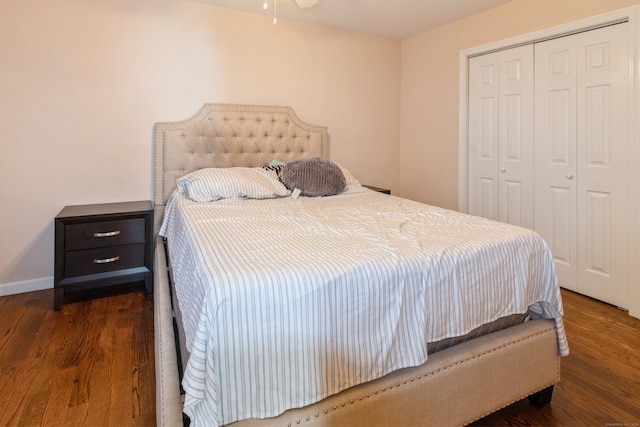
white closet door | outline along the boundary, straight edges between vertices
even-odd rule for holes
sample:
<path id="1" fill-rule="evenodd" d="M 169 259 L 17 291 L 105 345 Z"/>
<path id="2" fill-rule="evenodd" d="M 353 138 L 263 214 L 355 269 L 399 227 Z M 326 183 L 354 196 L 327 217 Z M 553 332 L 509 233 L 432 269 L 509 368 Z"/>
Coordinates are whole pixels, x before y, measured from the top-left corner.
<path id="1" fill-rule="evenodd" d="M 534 225 L 533 204 L 533 46 L 529 45 L 477 57 L 470 59 L 469 109 L 469 213 L 530 228 Z"/>
<path id="2" fill-rule="evenodd" d="M 498 220 L 498 153 L 499 145 L 498 141 L 499 97 L 499 54 L 495 53 L 475 57 L 470 59 L 469 80 L 469 213 L 475 215 L 491 219 Z"/>
<path id="3" fill-rule="evenodd" d="M 499 163 L 498 167 L 499 197 L 499 221 L 534 229 L 534 223 L 534 74 L 533 45 L 528 45 L 500 52 L 500 64 L 499 77 L 500 81 L 499 100 Z"/>
<path id="4" fill-rule="evenodd" d="M 628 284 L 629 252 L 628 229 L 628 188 L 627 184 L 629 155 L 628 140 L 628 83 L 629 75 L 628 26 L 624 23 L 536 44 L 536 144 L 535 153 L 536 197 L 535 228 L 547 241 L 553 253 L 561 286 L 622 307 L 628 307 Z"/>
<path id="5" fill-rule="evenodd" d="M 535 202 L 535 230 L 542 235 L 551 249 L 561 285 L 573 290 L 577 290 L 577 205 L 576 152 L 577 140 L 576 119 L 577 89 L 575 36 L 570 36 L 536 44 L 535 89 L 536 116 L 535 135 L 535 171 L 536 179 Z"/>

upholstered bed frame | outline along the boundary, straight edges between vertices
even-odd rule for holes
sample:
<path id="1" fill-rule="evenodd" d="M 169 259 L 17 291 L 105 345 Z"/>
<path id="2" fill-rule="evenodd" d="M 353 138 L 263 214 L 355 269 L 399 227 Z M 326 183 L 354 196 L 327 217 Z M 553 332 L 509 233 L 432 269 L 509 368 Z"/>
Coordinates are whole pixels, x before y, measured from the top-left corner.
<path id="1" fill-rule="evenodd" d="M 554 385 L 560 378 L 560 361 L 554 320 L 538 319 L 519 324 L 432 354 L 424 365 L 397 371 L 377 380 L 349 389 L 310 406 L 290 410 L 275 418 L 263 420 L 252 419 L 234 423 L 236 427 L 262 426 L 390 426 L 465 425 L 526 397 L 539 407 L 549 402 Z M 205 167 L 262 166 L 274 159 L 289 161 L 303 157 L 327 157 L 328 134 L 326 128 L 303 123 L 289 107 L 218 104 L 206 104 L 194 116 L 186 120 L 155 125 L 154 193 L 156 232 L 162 220 L 165 204 L 174 189 L 177 178 L 194 170 Z M 158 426 L 176 426 L 183 424 L 178 351 L 175 313 L 171 298 L 168 259 L 163 241 L 159 236 L 156 240 L 154 288 L 155 316 L 156 405 Z"/>

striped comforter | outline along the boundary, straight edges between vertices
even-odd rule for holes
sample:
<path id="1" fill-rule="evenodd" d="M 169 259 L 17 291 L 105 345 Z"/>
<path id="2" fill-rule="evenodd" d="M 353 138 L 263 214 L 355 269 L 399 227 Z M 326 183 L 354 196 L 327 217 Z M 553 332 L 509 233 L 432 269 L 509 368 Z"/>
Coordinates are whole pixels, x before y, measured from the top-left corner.
<path id="1" fill-rule="evenodd" d="M 220 425 L 247 418 L 273 417 L 292 407 L 302 407 L 357 384 L 372 380 L 395 370 L 424 363 L 427 358 L 427 343 L 462 335 L 499 317 L 525 312 L 529 309 L 556 321 L 561 354 L 568 354 L 562 321 L 562 303 L 550 252 L 542 239 L 532 231 L 362 189 L 324 198 L 281 198 L 262 200 L 224 200 L 208 203 L 194 203 L 178 192 L 169 201 L 161 234 L 167 237 L 177 296 L 182 314 L 190 359 L 182 382 L 186 393 L 184 409 L 194 427 Z"/>

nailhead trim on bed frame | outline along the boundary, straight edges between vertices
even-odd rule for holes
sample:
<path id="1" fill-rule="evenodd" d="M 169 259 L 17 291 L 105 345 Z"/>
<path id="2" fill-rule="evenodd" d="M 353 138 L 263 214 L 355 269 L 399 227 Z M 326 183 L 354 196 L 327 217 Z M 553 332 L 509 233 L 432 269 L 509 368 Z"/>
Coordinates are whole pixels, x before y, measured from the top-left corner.
<path id="1" fill-rule="evenodd" d="M 494 347 L 479 354 L 452 362 L 443 368 L 438 368 L 396 384 L 395 387 L 398 388 L 410 382 L 425 380 L 430 376 L 436 375 L 445 370 L 465 363 L 475 359 L 483 357 L 500 350 L 506 349 L 510 346 L 538 337 L 544 334 L 553 333 L 555 336 L 555 325 L 546 329 Z M 473 422 L 510 405 L 529 396 L 529 393 L 518 397 L 504 404 L 473 419 L 468 421 L 468 424 Z M 534 393 L 541 391 L 556 383 L 560 376 L 560 357 L 557 360 L 557 380 L 539 388 Z M 377 395 L 393 389 L 393 385 L 374 391 L 372 395 Z M 347 402 L 343 402 L 337 405 L 333 405 L 332 410 L 335 411 L 342 407 L 346 407 Z M 309 422 L 312 418 L 308 416 L 295 421 L 298 426 L 304 421 Z M 358 401 L 372 397 L 370 392 L 365 395 L 358 397 Z M 348 404 L 355 404 L 357 399 L 350 399 Z M 319 418 L 322 413 L 315 413 L 313 418 Z M 326 409 L 322 412 L 326 415 L 329 413 L 330 409 Z M 288 423 L 288 427 L 292 427 L 293 423 Z"/>

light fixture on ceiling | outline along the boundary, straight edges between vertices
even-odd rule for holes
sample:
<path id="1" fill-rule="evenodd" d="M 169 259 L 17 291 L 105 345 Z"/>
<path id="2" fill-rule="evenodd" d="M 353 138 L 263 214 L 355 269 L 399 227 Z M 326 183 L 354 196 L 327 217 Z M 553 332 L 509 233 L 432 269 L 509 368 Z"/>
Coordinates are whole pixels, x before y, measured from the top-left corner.
<path id="1" fill-rule="evenodd" d="M 319 3 L 319 0 L 295 0 L 296 4 L 301 8 L 307 8 L 312 7 Z"/>
<path id="2" fill-rule="evenodd" d="M 314 6 L 318 4 L 320 0 L 295 0 L 296 3 L 299 8 L 309 8 Z M 274 10 L 274 16 L 273 23 L 276 24 L 277 22 L 277 0 L 273 0 Z M 264 0 L 263 7 L 264 10 L 268 9 L 268 0 Z"/>
<path id="3" fill-rule="evenodd" d="M 273 0 L 274 8 L 274 13 L 273 24 L 276 24 L 277 22 L 277 0 Z M 264 0 L 263 9 L 266 10 L 268 9 L 268 0 Z"/>

